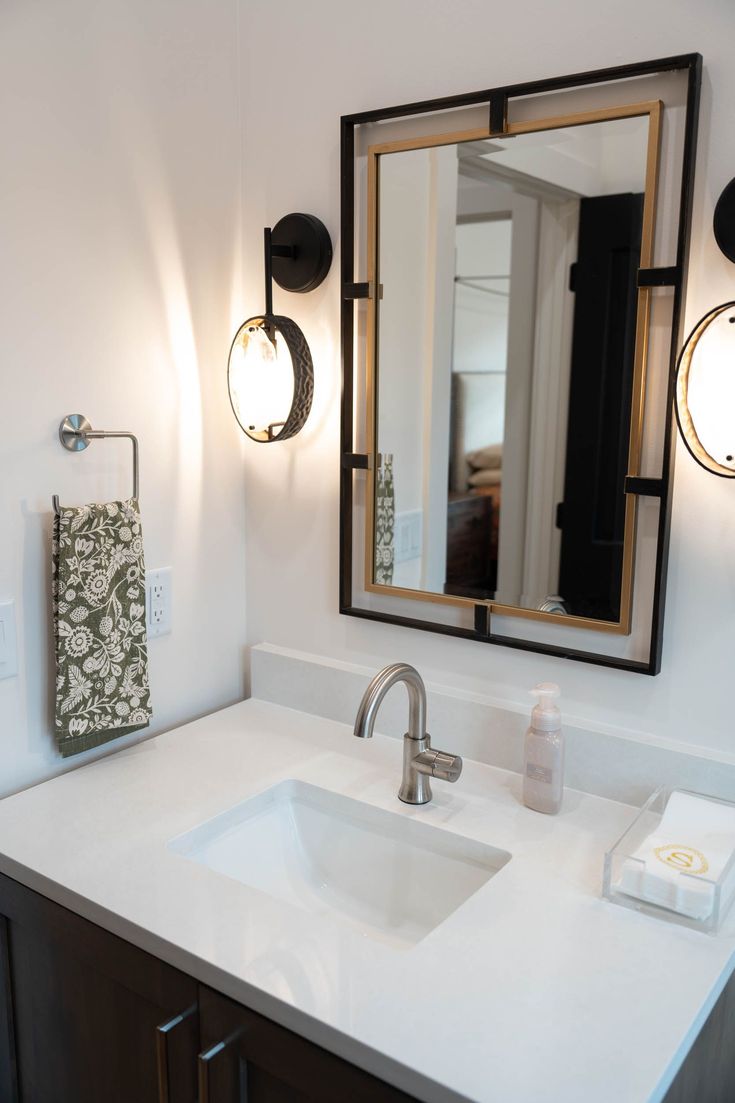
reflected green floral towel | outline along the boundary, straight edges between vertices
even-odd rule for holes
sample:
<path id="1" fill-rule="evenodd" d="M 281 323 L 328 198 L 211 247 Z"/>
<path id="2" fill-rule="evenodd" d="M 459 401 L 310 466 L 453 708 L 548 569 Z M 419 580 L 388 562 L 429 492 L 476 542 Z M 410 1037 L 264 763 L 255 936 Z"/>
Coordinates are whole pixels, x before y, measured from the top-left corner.
<path id="1" fill-rule="evenodd" d="M 377 474 L 376 496 L 375 543 L 375 584 L 392 585 L 393 579 L 395 556 L 395 497 L 392 453 L 383 453 L 380 458 Z"/>
<path id="2" fill-rule="evenodd" d="M 151 715 L 148 674 L 145 609 L 145 574 L 142 537 L 138 503 L 134 500 L 73 508 L 61 508 L 54 521 L 52 549 L 52 592 L 56 661 L 55 734 L 63 758 L 103 744 L 122 735 L 148 726 Z"/>

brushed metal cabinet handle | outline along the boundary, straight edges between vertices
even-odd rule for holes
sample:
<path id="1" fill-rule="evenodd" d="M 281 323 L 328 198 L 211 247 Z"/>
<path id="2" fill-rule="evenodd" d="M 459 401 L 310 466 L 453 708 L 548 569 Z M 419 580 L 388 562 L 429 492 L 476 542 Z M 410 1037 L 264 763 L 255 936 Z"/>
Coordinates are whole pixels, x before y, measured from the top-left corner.
<path id="1" fill-rule="evenodd" d="M 209 1086 L 209 1069 L 212 1062 L 216 1057 L 226 1049 L 227 1042 L 220 1041 L 198 1055 L 198 1095 L 199 1103 L 210 1103 Z"/>
<path id="2" fill-rule="evenodd" d="M 158 1082 L 158 1093 L 159 1103 L 170 1103 L 169 1079 L 168 1038 L 172 1031 L 197 1011 L 197 1005 L 195 1004 L 156 1027 L 156 1051 Z"/>

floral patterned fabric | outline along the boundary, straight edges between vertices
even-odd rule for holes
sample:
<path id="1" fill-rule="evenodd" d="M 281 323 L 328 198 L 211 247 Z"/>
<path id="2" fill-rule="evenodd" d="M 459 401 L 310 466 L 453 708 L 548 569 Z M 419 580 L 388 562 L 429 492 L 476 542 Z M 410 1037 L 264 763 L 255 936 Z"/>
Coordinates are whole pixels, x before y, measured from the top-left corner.
<path id="1" fill-rule="evenodd" d="M 52 592 L 56 660 L 55 735 L 63 758 L 103 744 L 119 736 L 148 726 L 151 715 L 148 675 L 145 604 L 145 575 L 142 536 L 138 504 L 134 499 L 128 501 L 61 509 L 54 519 L 52 551 Z"/>
<path id="2" fill-rule="evenodd" d="M 381 456 L 377 473 L 376 498 L 375 568 L 375 584 L 392 585 L 395 556 L 395 507 L 393 465 L 393 454 L 386 453 Z"/>

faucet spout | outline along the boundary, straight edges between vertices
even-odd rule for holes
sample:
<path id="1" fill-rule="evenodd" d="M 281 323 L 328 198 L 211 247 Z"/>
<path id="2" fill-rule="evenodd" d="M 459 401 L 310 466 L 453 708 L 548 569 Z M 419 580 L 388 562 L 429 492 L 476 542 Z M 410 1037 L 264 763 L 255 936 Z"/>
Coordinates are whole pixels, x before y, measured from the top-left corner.
<path id="1" fill-rule="evenodd" d="M 372 738 L 376 716 L 386 694 L 397 682 L 402 681 L 406 685 L 409 701 L 409 726 L 408 737 L 412 739 L 422 739 L 426 732 L 426 699 L 425 688 L 422 678 L 415 668 L 405 663 L 397 663 L 383 669 L 372 680 L 360 703 L 354 726 L 354 735 L 361 738 Z"/>
<path id="2" fill-rule="evenodd" d="M 407 663 L 397 663 L 383 669 L 373 678 L 360 703 L 354 726 L 354 736 L 371 739 L 378 710 L 387 692 L 399 681 L 406 685 L 409 701 L 409 730 L 404 734 L 403 749 L 403 777 L 398 793 L 400 801 L 411 804 L 424 804 L 432 799 L 430 777 L 455 782 L 461 773 L 462 761 L 460 757 L 432 749 L 429 735 L 426 730 L 426 693 L 423 681 L 417 670 Z"/>

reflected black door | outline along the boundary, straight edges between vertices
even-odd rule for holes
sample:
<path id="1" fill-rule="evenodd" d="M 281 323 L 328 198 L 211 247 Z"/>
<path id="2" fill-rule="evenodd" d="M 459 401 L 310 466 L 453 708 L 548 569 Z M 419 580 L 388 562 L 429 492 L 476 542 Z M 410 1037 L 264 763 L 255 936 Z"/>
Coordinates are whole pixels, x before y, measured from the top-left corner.
<path id="1" fill-rule="evenodd" d="M 570 613 L 586 617 L 618 621 L 620 613 L 625 504 L 624 483 L 627 467 L 634 359 L 636 311 L 636 276 L 639 265 L 643 196 L 636 193 L 581 199 L 578 258 L 571 277 L 575 300 L 564 494 L 557 521 L 562 531 L 559 590 Z"/>

